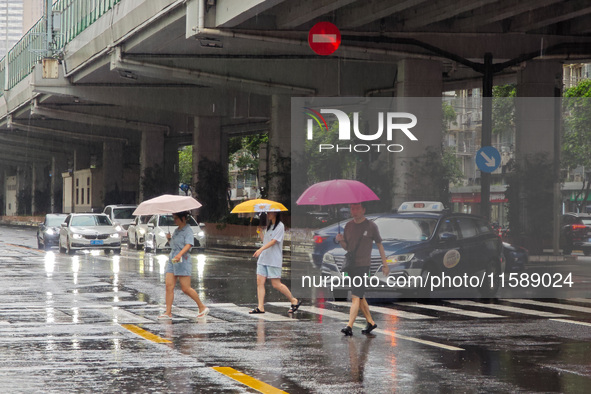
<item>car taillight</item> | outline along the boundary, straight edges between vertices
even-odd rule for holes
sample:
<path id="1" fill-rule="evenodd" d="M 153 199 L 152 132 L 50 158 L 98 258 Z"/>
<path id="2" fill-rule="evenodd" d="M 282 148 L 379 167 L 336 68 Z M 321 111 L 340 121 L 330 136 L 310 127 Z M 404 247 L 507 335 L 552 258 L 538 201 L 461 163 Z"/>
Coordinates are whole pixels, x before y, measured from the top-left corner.
<path id="1" fill-rule="evenodd" d="M 572 226 L 571 224 L 571 229 L 574 230 L 578 230 L 585 229 L 586 227 L 586 225 L 580 224 L 573 224 Z"/>
<path id="2" fill-rule="evenodd" d="M 316 244 L 320 244 L 324 242 L 325 241 L 327 237 L 323 237 L 318 235 L 314 235 L 313 239 Z"/>

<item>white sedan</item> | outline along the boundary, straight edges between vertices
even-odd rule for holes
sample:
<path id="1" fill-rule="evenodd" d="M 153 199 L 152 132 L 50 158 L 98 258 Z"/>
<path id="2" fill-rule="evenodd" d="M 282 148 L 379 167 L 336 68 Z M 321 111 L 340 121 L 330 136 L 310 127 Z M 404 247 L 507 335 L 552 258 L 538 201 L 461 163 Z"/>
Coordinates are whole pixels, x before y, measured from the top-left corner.
<path id="1" fill-rule="evenodd" d="M 104 214 L 96 214 L 88 213 L 82 214 L 74 213 L 68 215 L 61 225 L 59 239 L 59 250 L 63 253 L 73 254 L 76 250 L 91 249 L 97 249 L 104 250 L 106 253 L 111 251 L 116 254 L 120 254 L 121 250 L 121 236 L 113 225 L 109 217 Z"/>
<path id="2" fill-rule="evenodd" d="M 128 236 L 128 247 L 130 248 L 141 249 L 144 245 L 146 233 L 148 232 L 148 222 L 153 215 L 137 215 L 134 220 L 129 226 L 127 230 Z"/>
<path id="3" fill-rule="evenodd" d="M 145 252 L 153 251 L 157 253 L 164 251 L 170 251 L 170 245 L 166 236 L 167 232 L 172 234 L 177 227 L 174 222 L 173 217 L 170 213 L 169 215 L 154 215 L 148 222 L 148 231 L 146 235 L 144 246 Z M 206 238 L 204 230 L 203 231 L 204 224 L 198 224 L 196 220 L 190 215 L 187 219 L 187 223 L 191 228 L 194 234 L 194 243 L 193 250 L 198 249 L 204 249 L 206 246 Z"/>

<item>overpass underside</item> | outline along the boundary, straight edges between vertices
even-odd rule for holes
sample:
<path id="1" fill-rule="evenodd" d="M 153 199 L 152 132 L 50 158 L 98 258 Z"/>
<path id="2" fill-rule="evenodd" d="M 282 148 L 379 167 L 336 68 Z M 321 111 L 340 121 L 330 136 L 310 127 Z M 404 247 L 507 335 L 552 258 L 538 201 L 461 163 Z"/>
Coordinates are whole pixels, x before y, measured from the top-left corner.
<path id="1" fill-rule="evenodd" d="M 461 1 L 383 0 L 76 0 L 55 3 L 51 39 L 39 39 L 47 35 L 47 25 L 44 19 L 0 62 L 0 73 L 6 85 L 0 103 L 0 190 L 4 195 L 3 212 L 14 211 L 16 204 L 7 205 L 20 193 L 27 212 L 41 212 L 42 195 L 50 195 L 52 210 L 81 211 L 103 207 L 107 199 L 118 198 L 127 203 L 142 200 L 142 179 L 151 168 L 162 171 L 162 192 L 176 192 L 178 185 L 178 147 L 194 145 L 194 184 L 199 178 L 196 163 L 205 158 L 226 166 L 228 137 L 268 131 L 270 150 L 288 158 L 291 152 L 290 99 L 296 97 L 441 97 L 442 91 L 482 87 L 485 74 L 497 84 L 516 83 L 521 97 L 553 97 L 560 85 L 562 63 L 583 61 L 591 56 L 591 7 L 584 2 L 559 0 L 526 1 L 498 0 Z M 331 21 L 341 29 L 342 45 L 332 56 L 317 56 L 308 45 L 308 30 L 319 21 Z M 553 123 L 545 120 L 531 137 L 525 129 L 519 142 L 532 138 L 542 143 L 532 147 L 526 142 L 517 148 L 521 153 L 554 152 Z M 427 146 L 440 146 L 441 131 L 434 122 L 420 131 Z M 413 195 L 399 186 L 393 202 Z M 280 170 L 280 165 L 269 155 L 269 172 Z M 424 146 L 408 153 L 407 159 L 420 154 Z M 270 198 L 276 192 L 270 184 Z"/>

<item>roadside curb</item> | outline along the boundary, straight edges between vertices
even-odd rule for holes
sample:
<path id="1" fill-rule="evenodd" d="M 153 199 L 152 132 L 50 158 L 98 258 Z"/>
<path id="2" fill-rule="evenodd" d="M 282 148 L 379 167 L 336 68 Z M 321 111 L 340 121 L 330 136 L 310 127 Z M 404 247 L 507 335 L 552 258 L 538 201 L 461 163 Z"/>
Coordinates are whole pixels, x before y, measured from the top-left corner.
<path id="1" fill-rule="evenodd" d="M 532 262 L 554 262 L 558 263 L 563 262 L 574 262 L 578 260 L 578 256 L 566 255 L 568 256 L 562 255 L 555 256 L 553 255 L 535 255 L 533 256 L 529 256 L 529 261 Z"/>

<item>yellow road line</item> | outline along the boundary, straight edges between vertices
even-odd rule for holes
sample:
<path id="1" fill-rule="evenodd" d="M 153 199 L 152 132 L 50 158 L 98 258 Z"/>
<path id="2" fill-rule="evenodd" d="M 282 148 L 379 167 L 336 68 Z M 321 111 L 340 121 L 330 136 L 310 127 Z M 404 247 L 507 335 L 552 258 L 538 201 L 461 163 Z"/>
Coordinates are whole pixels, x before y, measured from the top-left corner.
<path id="1" fill-rule="evenodd" d="M 170 343 L 172 342 L 168 340 L 160 337 L 145 330 L 135 325 L 129 324 L 121 324 L 122 327 L 134 333 L 135 334 L 140 336 L 146 339 L 156 343 Z"/>
<path id="2" fill-rule="evenodd" d="M 272 394 L 279 393 L 287 393 L 268 384 L 258 380 L 234 369 L 230 367 L 211 367 L 216 371 L 225 375 L 241 383 L 262 393 L 268 393 Z"/>

